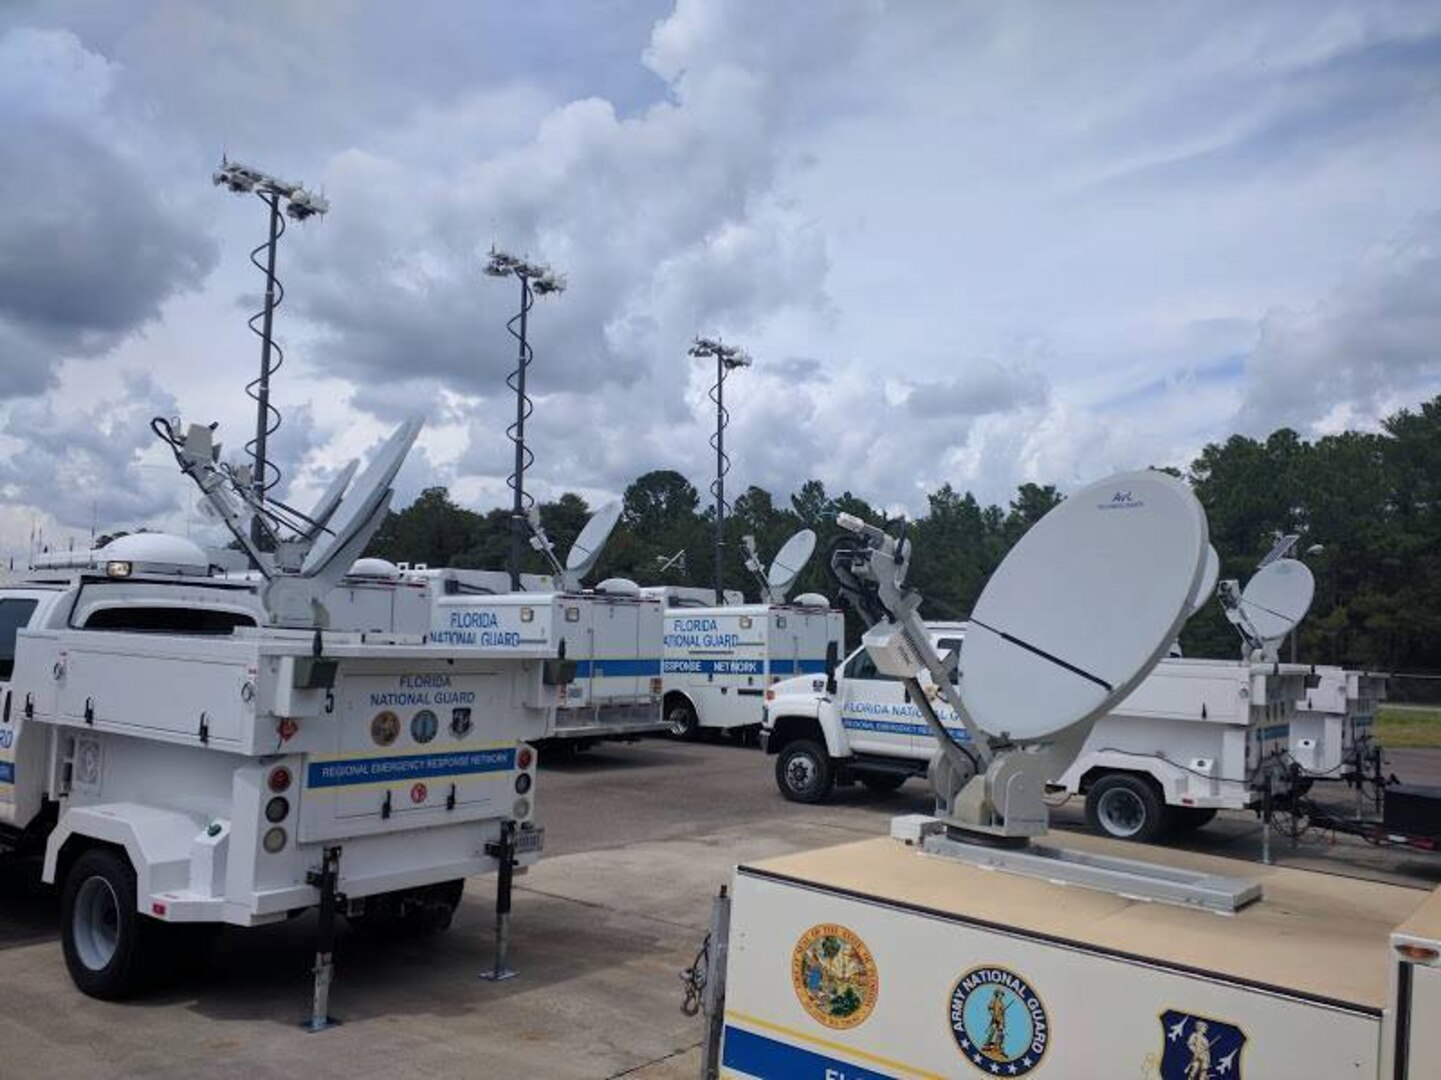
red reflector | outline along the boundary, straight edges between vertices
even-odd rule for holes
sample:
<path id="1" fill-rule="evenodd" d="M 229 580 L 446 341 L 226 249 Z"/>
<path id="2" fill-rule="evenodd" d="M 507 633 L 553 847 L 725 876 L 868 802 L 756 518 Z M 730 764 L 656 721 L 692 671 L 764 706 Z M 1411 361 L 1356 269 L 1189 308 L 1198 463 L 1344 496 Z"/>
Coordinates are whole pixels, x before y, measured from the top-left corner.
<path id="1" fill-rule="evenodd" d="M 1426 963 L 1435 962 L 1441 955 L 1436 948 L 1410 944 L 1397 944 L 1395 949 L 1405 958 L 1412 961 Z"/>
<path id="2" fill-rule="evenodd" d="M 767 689 L 765 693 L 765 701 L 772 701 L 776 698 L 775 690 Z"/>
<path id="3" fill-rule="evenodd" d="M 167 907 L 164 903 L 156 902 L 152 902 L 151 909 L 153 915 L 162 917 L 166 915 L 167 911 Z"/>
<path id="4" fill-rule="evenodd" d="M 522 769 L 529 769 L 534 760 L 534 752 L 529 746 L 520 748 L 517 754 L 516 762 L 518 767 Z"/>
<path id="5" fill-rule="evenodd" d="M 292 783 L 292 775 L 289 769 L 282 765 L 272 769 L 267 778 L 267 783 L 270 790 L 275 793 L 280 793 L 286 791 Z"/>
<path id="6" fill-rule="evenodd" d="M 277 733 L 282 741 L 287 741 L 292 738 L 298 731 L 298 722 L 291 718 L 282 718 L 277 723 Z"/>
<path id="7" fill-rule="evenodd" d="M 415 783 L 410 790 L 410 797 L 413 802 L 418 804 L 424 802 L 428 796 L 428 790 L 425 784 L 421 783 Z"/>

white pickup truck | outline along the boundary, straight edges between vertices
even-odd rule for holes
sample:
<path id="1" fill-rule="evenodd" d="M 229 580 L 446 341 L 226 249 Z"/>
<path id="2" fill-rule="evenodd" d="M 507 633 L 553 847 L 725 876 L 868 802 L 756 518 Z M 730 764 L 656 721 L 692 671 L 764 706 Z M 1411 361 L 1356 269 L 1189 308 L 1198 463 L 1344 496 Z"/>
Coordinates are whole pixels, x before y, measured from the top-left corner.
<path id="1" fill-rule="evenodd" d="M 1201 827 L 1221 808 L 1240 809 L 1259 805 L 1268 782 L 1275 797 L 1288 791 L 1291 723 L 1313 677 L 1306 666 L 1172 658 L 1161 662 L 1115 712 L 1099 720 L 1069 770 L 1050 784 L 1053 793 L 1085 796 L 1088 822 L 1097 830 L 1119 839 L 1151 841 L 1173 830 Z M 866 649 L 860 648 L 832 673 L 781 681 L 768 690 L 761 736 L 763 749 L 776 756 L 776 782 L 783 796 L 795 802 L 814 803 L 827 799 L 836 785 L 858 781 L 876 790 L 894 790 L 912 776 L 925 776 L 937 745 L 902 683 L 878 673 Z M 942 652 L 961 648 L 965 623 L 927 623 L 934 644 Z M 970 738 L 949 705 L 932 698 L 939 719 L 962 747 Z"/>

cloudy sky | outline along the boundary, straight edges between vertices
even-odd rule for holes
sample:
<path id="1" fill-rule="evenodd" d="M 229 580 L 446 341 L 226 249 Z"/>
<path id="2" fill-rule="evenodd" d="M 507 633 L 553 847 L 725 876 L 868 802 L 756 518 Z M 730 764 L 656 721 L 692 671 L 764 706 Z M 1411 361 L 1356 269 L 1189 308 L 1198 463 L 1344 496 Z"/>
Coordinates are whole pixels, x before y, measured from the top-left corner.
<path id="1" fill-rule="evenodd" d="M 279 272 L 289 294 L 276 322 L 287 360 L 273 387 L 285 420 L 274 445 L 294 499 L 311 498 L 341 461 L 366 453 L 400 416 L 423 412 L 429 427 L 400 480 L 401 501 L 437 482 L 477 509 L 505 502 L 513 345 L 503 329 L 518 289 L 481 274 L 491 243 L 555 264 L 570 286 L 534 311 L 533 491 L 604 497 L 649 468 L 677 467 L 703 488 L 709 476 L 707 370 L 685 355 L 696 332 L 744 343 L 757 363 L 727 383 L 736 489 L 753 482 L 786 493 L 810 476 L 892 508 L 923 509 L 923 493 L 945 481 L 999 502 L 1023 479 L 1071 486 L 1118 468 L 1187 461 L 1205 441 L 1289 425 L 1309 435 L 1361 425 L 1441 391 L 1441 8 L 1434 3 L 1069 3 L 843 0 L 788 5 L 749 0 L 419 0 L 372 2 L 9 0 L 0 16 L 0 553 L 24 552 L 37 523 L 52 544 L 141 523 L 202 531 L 190 493 L 147 430 L 153 414 L 216 422 L 236 454 L 255 423 L 242 389 L 259 360 L 245 322 L 263 287 L 246 254 L 265 234 L 264 208 L 209 183 L 221 153 L 325 192 L 331 214 L 292 228 L 282 242 Z"/>

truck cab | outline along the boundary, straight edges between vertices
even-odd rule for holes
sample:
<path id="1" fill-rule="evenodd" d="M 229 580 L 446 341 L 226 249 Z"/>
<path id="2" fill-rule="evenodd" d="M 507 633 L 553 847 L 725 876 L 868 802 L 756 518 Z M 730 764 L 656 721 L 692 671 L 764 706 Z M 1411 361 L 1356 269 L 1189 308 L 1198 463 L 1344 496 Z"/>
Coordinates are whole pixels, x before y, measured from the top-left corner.
<path id="1" fill-rule="evenodd" d="M 838 664 L 830 662 L 822 673 L 776 681 L 767 691 L 761 730 L 761 744 L 766 753 L 776 756 L 776 781 L 783 796 L 794 802 L 817 803 L 827 799 L 835 786 L 860 782 L 875 790 L 893 791 L 911 777 L 925 775 L 936 744 L 903 682 L 878 672 L 866 648 L 859 647 Z M 959 650 L 965 634 L 964 622 L 927 623 L 934 644 L 943 651 Z M 940 698 L 933 698 L 940 720 L 958 741 L 970 738 L 952 710 Z"/>

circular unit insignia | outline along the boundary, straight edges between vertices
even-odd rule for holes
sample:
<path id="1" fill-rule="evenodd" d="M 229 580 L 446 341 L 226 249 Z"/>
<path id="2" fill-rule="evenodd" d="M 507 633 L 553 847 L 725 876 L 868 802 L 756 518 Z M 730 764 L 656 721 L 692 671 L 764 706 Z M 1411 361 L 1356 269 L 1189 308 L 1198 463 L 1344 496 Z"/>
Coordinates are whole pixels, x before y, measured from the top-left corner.
<path id="1" fill-rule="evenodd" d="M 819 924 L 804 933 L 793 950 L 791 972 L 794 989 L 802 1005 L 811 1017 L 828 1028 L 847 1029 L 855 1027 L 865 1021 L 874 1008 L 878 993 L 878 973 L 871 953 L 859 936 L 840 924 Z"/>
<path id="2" fill-rule="evenodd" d="M 394 743 L 399 734 L 401 726 L 398 715 L 392 711 L 386 710 L 377 714 L 373 719 L 371 725 L 371 735 L 374 742 L 380 746 L 388 746 Z"/>
<path id="3" fill-rule="evenodd" d="M 948 1022 L 957 1046 L 973 1066 L 987 1075 L 1022 1076 L 1039 1066 L 1049 1045 L 1050 1025 L 1046 1009 L 1030 984 L 1010 970 L 996 966 L 981 966 L 966 972 L 955 984 L 949 1000 Z"/>
<path id="4" fill-rule="evenodd" d="M 422 709 L 416 713 L 412 719 L 410 727 L 412 737 L 416 743 L 427 743 L 434 739 L 438 731 L 439 723 L 436 715 L 431 709 Z"/>

